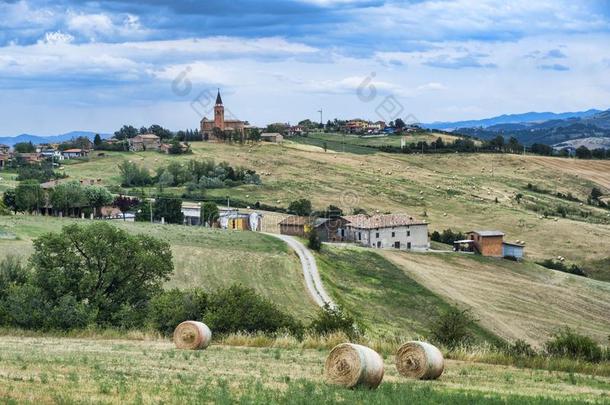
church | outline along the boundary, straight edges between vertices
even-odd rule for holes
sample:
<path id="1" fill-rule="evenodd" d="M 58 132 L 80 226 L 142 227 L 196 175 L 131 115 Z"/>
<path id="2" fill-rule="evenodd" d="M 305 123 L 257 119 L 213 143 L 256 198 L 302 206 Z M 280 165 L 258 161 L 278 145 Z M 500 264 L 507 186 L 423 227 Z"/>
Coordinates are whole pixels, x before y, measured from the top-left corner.
<path id="1" fill-rule="evenodd" d="M 210 120 L 206 117 L 203 118 L 200 123 L 200 130 L 204 138 L 208 140 L 222 140 L 217 137 L 218 131 L 237 131 L 243 140 L 247 122 L 236 120 L 225 120 L 225 110 L 219 89 L 214 107 L 214 120 Z"/>

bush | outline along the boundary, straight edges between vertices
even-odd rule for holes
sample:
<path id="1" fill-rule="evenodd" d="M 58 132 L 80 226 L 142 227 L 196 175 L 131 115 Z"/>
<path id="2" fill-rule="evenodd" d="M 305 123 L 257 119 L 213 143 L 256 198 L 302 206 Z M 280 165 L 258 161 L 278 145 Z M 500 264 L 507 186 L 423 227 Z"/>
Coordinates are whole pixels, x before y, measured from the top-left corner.
<path id="1" fill-rule="evenodd" d="M 318 252 L 321 250 L 322 244 L 322 243 L 318 234 L 315 230 L 313 230 L 309 233 L 308 242 L 308 247 L 313 250 Z"/>
<path id="2" fill-rule="evenodd" d="M 430 328 L 432 341 L 433 340 L 450 348 L 454 348 L 461 344 L 467 344 L 471 341 L 473 337 L 470 329 L 475 325 L 475 321 L 469 310 L 461 310 L 457 308 L 450 308 L 449 310 L 442 312 L 436 320 L 432 324 Z"/>
<path id="3" fill-rule="evenodd" d="M 521 357 L 532 357 L 537 355 L 536 350 L 532 348 L 530 344 L 523 340 L 519 339 L 512 344 L 506 346 L 505 351 L 508 355 L 512 356 Z"/>
<path id="4" fill-rule="evenodd" d="M 150 326 L 166 335 L 171 335 L 178 324 L 186 320 L 201 321 L 207 309 L 208 303 L 208 298 L 206 293 L 201 289 L 195 289 L 184 291 L 177 289 L 171 289 L 163 292 L 152 299 L 149 308 L 149 320 Z"/>
<path id="5" fill-rule="evenodd" d="M 568 328 L 566 328 L 556 333 L 550 340 L 545 343 L 544 347 L 547 354 L 553 356 L 568 357 L 574 359 L 579 359 L 594 362 L 604 361 L 607 356 L 599 345 L 592 339 L 587 336 L 581 335 Z"/>
<path id="6" fill-rule="evenodd" d="M 316 316 L 310 324 L 309 329 L 316 334 L 325 335 L 337 332 L 342 332 L 352 339 L 353 339 L 360 335 L 360 329 L 357 325 L 355 319 L 350 315 L 345 312 L 339 307 L 330 307 L 327 303 L 325 306 L 317 312 Z"/>
<path id="7" fill-rule="evenodd" d="M 274 303 L 259 295 L 252 289 L 238 285 L 234 285 L 228 288 L 218 291 L 210 296 L 208 313 L 203 317 L 205 321 L 212 330 L 219 333 L 256 332 L 274 333 L 285 328 L 295 335 L 302 335 L 303 325 L 291 316 L 281 311 Z"/>

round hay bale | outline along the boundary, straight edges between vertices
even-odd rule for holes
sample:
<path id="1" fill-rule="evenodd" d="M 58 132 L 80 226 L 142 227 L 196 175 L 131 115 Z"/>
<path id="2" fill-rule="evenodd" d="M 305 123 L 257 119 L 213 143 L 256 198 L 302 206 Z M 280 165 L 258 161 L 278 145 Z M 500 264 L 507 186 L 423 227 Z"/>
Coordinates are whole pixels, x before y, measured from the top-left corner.
<path id="1" fill-rule="evenodd" d="M 185 321 L 177 326 L 174 332 L 173 339 L 175 344 L 178 349 L 193 350 L 200 350 L 205 349 L 209 346 L 212 337 L 212 333 L 208 326 L 203 323 L 194 321 Z"/>
<path id="2" fill-rule="evenodd" d="M 330 353 L 325 363 L 325 377 L 327 382 L 331 384 L 352 388 L 359 386 L 375 389 L 380 385 L 384 375 L 384 366 L 382 357 L 375 351 L 367 347 L 360 345 L 348 343 L 343 343 L 333 348 Z"/>
<path id="3" fill-rule="evenodd" d="M 438 348 L 428 343 L 415 341 L 411 341 L 404 344 L 399 348 L 396 354 L 396 366 L 400 374 L 405 377 L 423 380 L 437 379 L 443 373 L 444 367 L 444 359 L 442 354 Z"/>

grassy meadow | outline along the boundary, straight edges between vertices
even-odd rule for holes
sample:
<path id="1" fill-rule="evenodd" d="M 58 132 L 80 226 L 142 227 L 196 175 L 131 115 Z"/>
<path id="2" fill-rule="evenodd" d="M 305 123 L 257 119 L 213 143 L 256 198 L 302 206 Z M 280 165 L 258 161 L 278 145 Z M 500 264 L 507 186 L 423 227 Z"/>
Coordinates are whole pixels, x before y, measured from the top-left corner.
<path id="1" fill-rule="evenodd" d="M 364 155 L 322 149 L 316 146 L 298 144 L 288 141 L 283 145 L 262 144 L 254 145 L 234 145 L 207 143 L 192 143 L 193 154 L 184 156 L 169 156 L 153 152 L 133 153 L 107 153 L 100 158 L 94 156 L 87 162 L 73 162 L 64 166 L 64 172 L 73 178 L 101 178 L 106 185 L 118 186 L 120 180 L 117 165 L 126 158 L 152 170 L 173 160 L 182 161 L 198 158 L 208 158 L 254 169 L 262 175 L 263 185 L 245 185 L 228 189 L 212 189 L 207 192 L 209 196 L 234 198 L 252 203 L 258 202 L 286 208 L 290 201 L 300 198 L 310 198 L 317 209 L 333 204 L 347 211 L 357 206 L 372 212 L 406 212 L 427 220 L 431 225 L 431 231 L 449 228 L 464 231 L 475 229 L 499 229 L 505 231 L 508 240 L 523 240 L 527 243 L 526 254 L 531 259 L 540 260 L 561 255 L 582 265 L 604 259 L 609 256 L 608 241 L 610 237 L 610 211 L 559 199 L 553 195 L 536 193 L 527 189 L 527 182 L 550 192 L 570 193 L 584 202 L 593 186 L 610 189 L 610 161 L 586 161 L 532 156 L 480 154 L 414 155 L 375 153 Z M 555 210 L 558 206 L 565 206 L 575 213 L 563 218 L 557 214 L 544 217 L 543 211 Z M 520 204 L 514 197 L 520 193 L 524 195 Z M 169 190 L 179 194 L 182 190 Z"/>
<path id="2" fill-rule="evenodd" d="M 501 404 L 549 404 L 608 403 L 610 387 L 610 377 L 552 371 L 536 370 L 448 360 L 444 374 L 437 381 L 413 381 L 404 379 L 397 374 L 393 356 L 385 356 L 385 378 L 378 390 L 348 390 L 324 384 L 323 370 L 327 350 L 232 347 L 214 344 L 204 352 L 177 351 L 169 341 L 161 340 L 144 341 L 100 340 L 40 337 L 19 337 L 1 336 L 0 348 L 3 367 L 0 373 L 0 399 L 5 403 L 211 403 L 227 404 L 238 403 L 365 403 L 370 404 L 403 403 L 407 397 L 411 403 L 440 404 Z"/>
<path id="3" fill-rule="evenodd" d="M 307 317 L 313 314 L 316 308 L 306 293 L 300 262 L 297 257 L 283 242 L 264 234 L 249 232 L 225 231 L 195 227 L 141 223 L 131 223 L 117 220 L 114 224 L 132 233 L 146 234 L 166 241 L 171 244 L 174 261 L 174 274 L 167 287 L 189 288 L 197 286 L 209 291 L 236 283 L 248 286 L 277 303 L 285 310 L 299 317 Z M 10 217 L 0 217 L 0 257 L 11 254 L 26 257 L 32 252 L 32 239 L 45 233 L 59 231 L 63 225 L 76 222 L 86 224 L 90 221 L 18 215 Z"/>

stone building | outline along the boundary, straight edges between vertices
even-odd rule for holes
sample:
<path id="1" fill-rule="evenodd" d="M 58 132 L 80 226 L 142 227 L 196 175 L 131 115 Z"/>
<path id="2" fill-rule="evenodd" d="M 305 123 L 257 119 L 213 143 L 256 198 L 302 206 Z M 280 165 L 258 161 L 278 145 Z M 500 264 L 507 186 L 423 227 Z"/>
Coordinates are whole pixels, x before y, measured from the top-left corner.
<path id="1" fill-rule="evenodd" d="M 214 108 L 214 119 L 210 120 L 206 117 L 203 118 L 200 123 L 200 130 L 204 138 L 208 140 L 222 140 L 217 137 L 217 133 L 220 131 L 227 132 L 231 131 L 233 132 L 237 131 L 242 139 L 244 138 L 245 130 L 247 123 L 239 120 L 225 120 L 225 110 L 219 90 L 218 92 Z"/>

